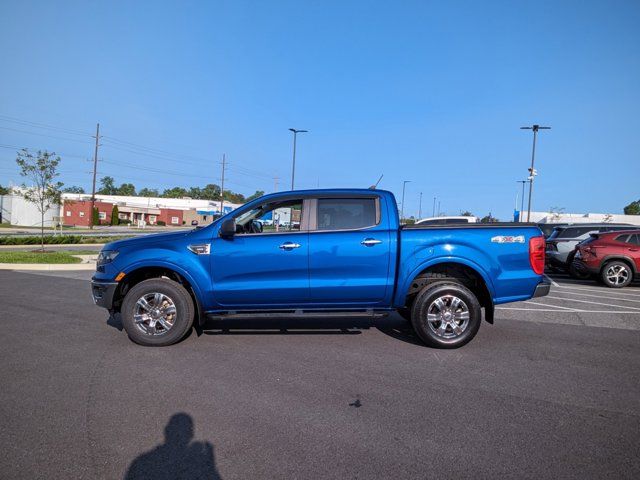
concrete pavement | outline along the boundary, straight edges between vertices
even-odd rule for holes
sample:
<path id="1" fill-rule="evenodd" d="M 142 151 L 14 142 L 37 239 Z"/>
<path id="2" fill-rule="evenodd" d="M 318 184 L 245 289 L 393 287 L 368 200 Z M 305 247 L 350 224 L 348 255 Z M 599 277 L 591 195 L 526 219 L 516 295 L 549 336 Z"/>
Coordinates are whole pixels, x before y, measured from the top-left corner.
<path id="1" fill-rule="evenodd" d="M 539 312 L 537 317 L 518 317 L 517 311 L 498 311 L 495 326 L 483 324 L 476 339 L 459 351 L 432 350 L 419 344 L 404 321 L 395 315 L 385 319 L 287 320 L 212 322 L 201 332 L 170 348 L 144 348 L 129 342 L 118 321 L 91 304 L 88 272 L 21 273 L 4 271 L 0 273 L 2 316 L 0 391 L 0 468 L 2 478 L 175 478 L 180 471 L 190 478 L 254 479 L 305 478 L 638 478 L 640 474 L 640 330 L 565 324 L 562 317 L 581 318 L 582 312 Z"/>

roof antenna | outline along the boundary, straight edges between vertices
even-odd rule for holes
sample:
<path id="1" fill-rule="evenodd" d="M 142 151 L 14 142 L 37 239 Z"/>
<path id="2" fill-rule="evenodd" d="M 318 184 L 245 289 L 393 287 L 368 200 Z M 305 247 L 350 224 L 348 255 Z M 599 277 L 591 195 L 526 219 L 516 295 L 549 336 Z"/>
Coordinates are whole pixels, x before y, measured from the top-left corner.
<path id="1" fill-rule="evenodd" d="M 375 190 L 383 177 L 383 175 L 382 173 L 378 180 L 375 184 L 370 186 L 369 189 Z"/>

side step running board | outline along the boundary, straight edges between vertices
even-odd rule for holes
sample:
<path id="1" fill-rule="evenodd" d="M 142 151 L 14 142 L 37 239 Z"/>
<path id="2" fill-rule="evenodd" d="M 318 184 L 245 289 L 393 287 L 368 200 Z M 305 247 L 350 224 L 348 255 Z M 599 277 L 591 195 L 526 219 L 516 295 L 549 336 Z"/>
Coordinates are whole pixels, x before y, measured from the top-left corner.
<path id="1" fill-rule="evenodd" d="M 217 320 L 229 319 L 252 318 L 325 318 L 331 317 L 333 318 L 350 317 L 368 317 L 381 318 L 389 315 L 390 311 L 371 310 L 349 311 L 330 311 L 308 310 L 284 310 L 280 311 L 234 311 L 207 313 L 206 315 L 208 319 Z"/>

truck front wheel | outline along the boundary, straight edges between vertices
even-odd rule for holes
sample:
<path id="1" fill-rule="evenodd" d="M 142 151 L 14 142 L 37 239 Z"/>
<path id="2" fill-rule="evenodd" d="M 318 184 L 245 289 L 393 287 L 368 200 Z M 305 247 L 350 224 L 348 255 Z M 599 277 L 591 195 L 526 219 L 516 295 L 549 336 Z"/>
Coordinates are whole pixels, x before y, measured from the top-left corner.
<path id="1" fill-rule="evenodd" d="M 173 344 L 181 340 L 192 327 L 194 315 L 194 307 L 192 298 L 184 287 L 178 283 L 166 278 L 153 278 L 141 282 L 132 287 L 127 293 L 122 304 L 121 313 L 124 327 L 130 339 L 139 344 L 147 346 L 165 346 Z"/>
<path id="2" fill-rule="evenodd" d="M 481 321 L 481 307 L 474 293 L 464 286 L 458 283 L 445 282 L 429 283 L 417 296 L 412 306 L 411 321 L 416 332 L 423 342 L 429 346 L 439 348 L 458 348 L 469 342 L 477 334 Z"/>

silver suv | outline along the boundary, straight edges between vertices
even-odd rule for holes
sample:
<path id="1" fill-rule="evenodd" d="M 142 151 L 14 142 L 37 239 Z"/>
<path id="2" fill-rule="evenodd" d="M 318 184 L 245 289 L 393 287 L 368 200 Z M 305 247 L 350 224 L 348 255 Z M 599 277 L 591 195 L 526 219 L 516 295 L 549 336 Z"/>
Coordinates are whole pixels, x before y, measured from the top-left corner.
<path id="1" fill-rule="evenodd" d="M 629 229 L 629 224 L 571 224 L 564 226 L 556 227 L 551 234 L 546 240 L 546 245 L 545 260 L 546 264 L 552 268 L 567 270 L 572 261 L 575 254 L 575 247 L 581 242 L 589 238 L 591 233 L 616 231 Z"/>

